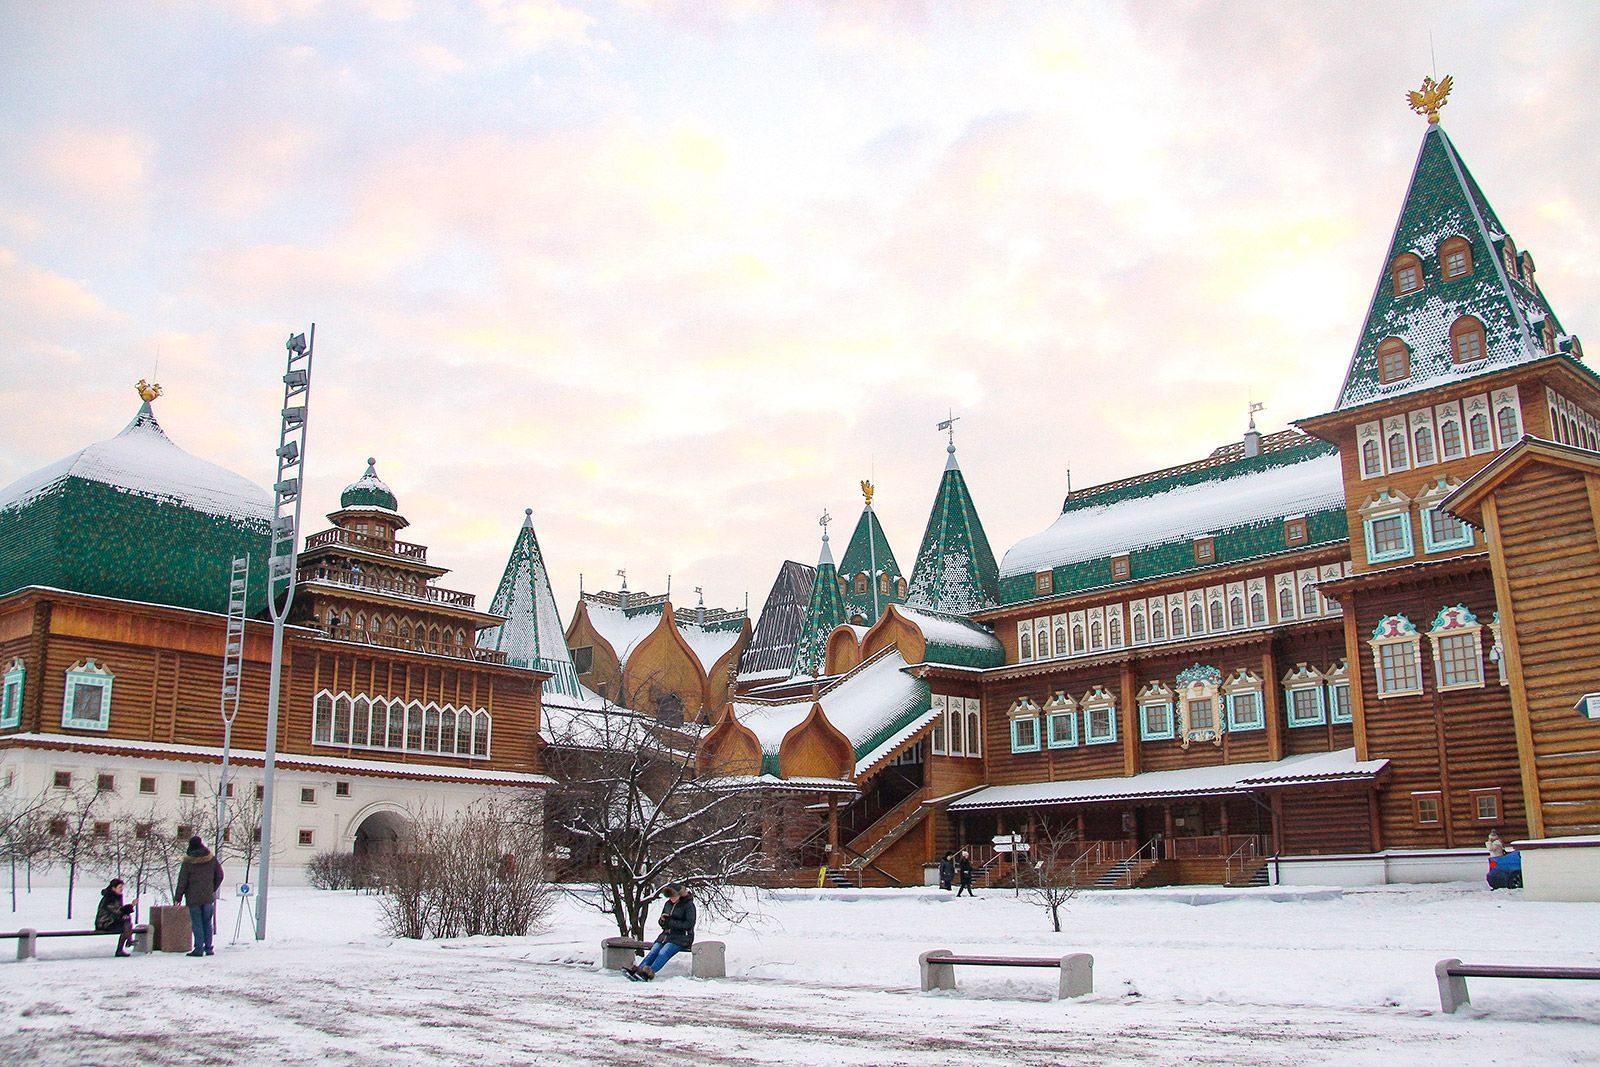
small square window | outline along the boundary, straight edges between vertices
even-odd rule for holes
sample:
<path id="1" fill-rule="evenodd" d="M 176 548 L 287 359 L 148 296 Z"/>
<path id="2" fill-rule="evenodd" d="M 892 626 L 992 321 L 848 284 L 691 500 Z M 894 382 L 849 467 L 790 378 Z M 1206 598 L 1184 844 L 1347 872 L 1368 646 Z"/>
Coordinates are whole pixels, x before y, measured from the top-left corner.
<path id="1" fill-rule="evenodd" d="M 194 829 L 192 825 L 186 824 L 179 824 L 175 827 L 174 838 L 181 842 L 186 842 L 188 838 L 194 836 Z"/>
<path id="2" fill-rule="evenodd" d="M 252 832 L 252 841 L 259 844 L 261 839 L 261 831 L 259 827 L 256 827 Z"/>
<path id="3" fill-rule="evenodd" d="M 1130 556 L 1123 555 L 1114 557 L 1112 561 L 1112 574 L 1114 580 L 1124 580 L 1128 578 L 1131 572 L 1130 565 Z"/>
<path id="4" fill-rule="evenodd" d="M 337 781 L 335 784 L 335 793 L 336 797 L 350 797 L 350 783 L 346 781 Z"/>
<path id="5" fill-rule="evenodd" d="M 255 786 L 255 798 L 257 801 L 264 799 L 264 785 L 259 783 Z"/>
<path id="6" fill-rule="evenodd" d="M 58 817 L 59 818 L 52 819 L 49 825 L 49 832 L 52 837 L 62 838 L 66 836 L 68 828 L 67 819 Z"/>
<path id="7" fill-rule="evenodd" d="M 228 782 L 225 787 L 225 796 L 231 799 L 234 795 L 235 783 L 231 782 Z"/>
<path id="8" fill-rule="evenodd" d="M 97 775 L 97 790 L 100 792 L 115 792 L 116 788 L 116 780 L 114 774 L 101 773 Z"/>
<path id="9" fill-rule="evenodd" d="M 1498 788 L 1490 790 L 1473 790 L 1472 795 L 1475 815 L 1478 821 L 1497 822 L 1501 816 L 1501 792 Z"/>
<path id="10" fill-rule="evenodd" d="M 1201 564 L 1215 562 L 1215 550 L 1214 539 L 1206 537 L 1197 539 L 1194 543 L 1194 554 L 1195 562 Z"/>
<path id="11" fill-rule="evenodd" d="M 581 675 L 590 673 L 593 668 L 593 646 L 580 646 L 571 650 L 571 654 L 575 673 Z"/>
<path id="12" fill-rule="evenodd" d="M 197 791 L 197 782 L 193 779 L 180 779 L 178 791 L 180 796 L 192 797 L 196 795 Z"/>
<path id="13" fill-rule="evenodd" d="M 157 780 L 153 777 L 141 777 L 139 780 L 139 793 L 147 795 L 154 795 L 157 791 Z"/>
<path id="14" fill-rule="evenodd" d="M 314 831 L 307 829 L 302 829 L 298 831 L 298 837 L 297 842 L 300 847 L 312 847 L 314 843 Z"/>
<path id="15" fill-rule="evenodd" d="M 316 792 L 315 788 L 309 787 L 302 787 L 300 791 L 300 802 L 303 804 L 314 804 L 316 801 Z"/>
<path id="16" fill-rule="evenodd" d="M 135 825 L 135 838 L 138 840 L 147 840 L 151 835 L 154 825 L 150 822 L 140 822 Z"/>
<path id="17" fill-rule="evenodd" d="M 1304 544 L 1308 537 L 1306 520 L 1302 518 L 1285 520 L 1285 540 L 1287 544 L 1292 545 Z"/>
<path id="18" fill-rule="evenodd" d="M 1035 591 L 1039 594 L 1048 594 L 1053 592 L 1053 573 L 1050 571 L 1041 571 L 1036 573 L 1035 580 Z"/>
<path id="19" fill-rule="evenodd" d="M 1413 794 L 1414 809 L 1417 825 L 1435 825 L 1441 823 L 1441 794 L 1436 792 Z"/>
<path id="20" fill-rule="evenodd" d="M 53 775 L 53 786 L 58 789 L 70 789 L 72 786 L 72 773 L 69 771 L 56 771 Z"/>
<path id="21" fill-rule="evenodd" d="M 111 825 L 109 821 L 96 821 L 93 825 L 93 837 L 103 839 L 109 838 L 111 829 Z"/>

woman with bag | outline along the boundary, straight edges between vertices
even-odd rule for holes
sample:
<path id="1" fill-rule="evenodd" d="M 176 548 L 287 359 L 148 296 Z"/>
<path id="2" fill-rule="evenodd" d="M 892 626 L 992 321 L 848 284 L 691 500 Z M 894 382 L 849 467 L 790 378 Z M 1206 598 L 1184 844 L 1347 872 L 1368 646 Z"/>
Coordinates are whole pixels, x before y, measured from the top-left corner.
<path id="1" fill-rule="evenodd" d="M 625 968 L 631 980 L 648 981 L 653 979 L 657 971 L 681 950 L 692 947 L 697 916 L 693 896 L 684 885 L 673 883 L 664 888 L 663 895 L 667 901 L 659 919 L 662 930 L 651 949 L 638 965 Z"/>

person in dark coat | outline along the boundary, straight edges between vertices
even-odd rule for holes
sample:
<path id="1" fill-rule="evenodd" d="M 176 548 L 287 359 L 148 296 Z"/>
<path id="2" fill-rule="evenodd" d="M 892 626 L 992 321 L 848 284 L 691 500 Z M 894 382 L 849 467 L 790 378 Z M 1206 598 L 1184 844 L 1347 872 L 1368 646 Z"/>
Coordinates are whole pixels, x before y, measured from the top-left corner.
<path id="1" fill-rule="evenodd" d="M 651 949 L 639 964 L 626 969 L 632 979 L 649 981 L 677 952 L 692 947 L 697 916 L 693 896 L 683 885 L 674 883 L 664 889 L 663 894 L 667 901 L 659 920 L 662 929 Z"/>
<path id="2" fill-rule="evenodd" d="M 956 894 L 958 897 L 964 892 L 970 897 L 975 895 L 972 888 L 973 869 L 967 853 L 963 850 L 957 857 L 957 865 L 959 873 L 959 887 Z"/>
<path id="3" fill-rule="evenodd" d="M 951 852 L 946 852 L 941 859 L 938 867 L 940 888 L 947 891 L 951 889 L 954 878 L 955 867 Z"/>
<path id="4" fill-rule="evenodd" d="M 224 872 L 219 860 L 204 844 L 200 836 L 192 836 L 189 841 L 180 871 L 174 896 L 174 905 L 187 901 L 193 935 L 193 950 L 186 954 L 195 957 L 214 955 L 213 944 L 215 905 L 218 891 L 224 880 Z"/>
<path id="5" fill-rule="evenodd" d="M 131 955 L 127 950 L 133 943 L 133 921 L 131 917 L 136 905 L 123 903 L 124 880 L 115 877 L 102 891 L 102 895 L 94 923 L 94 929 L 99 932 L 120 934 L 114 956 L 125 957 Z"/>

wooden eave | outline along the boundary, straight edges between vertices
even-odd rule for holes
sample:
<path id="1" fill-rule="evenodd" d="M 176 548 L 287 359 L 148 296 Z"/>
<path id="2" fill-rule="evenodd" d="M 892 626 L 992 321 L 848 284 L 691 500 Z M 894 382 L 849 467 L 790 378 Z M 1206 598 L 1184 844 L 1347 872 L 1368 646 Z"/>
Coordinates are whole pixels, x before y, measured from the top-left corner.
<path id="1" fill-rule="evenodd" d="M 1444 498 L 1439 506 L 1480 530 L 1484 528 L 1482 517 L 1483 505 L 1507 480 L 1533 464 L 1553 466 L 1588 475 L 1600 475 L 1600 452 L 1525 435 L 1519 441 L 1469 478 Z"/>
<path id="2" fill-rule="evenodd" d="M 1489 573 L 1491 556 L 1486 552 L 1476 552 L 1438 560 L 1425 561 L 1350 575 L 1317 584 L 1319 593 L 1344 603 L 1344 594 L 1372 589 L 1426 588 L 1475 572 Z"/>
<path id="3" fill-rule="evenodd" d="M 1088 609 L 1122 601 L 1190 591 L 1198 584 L 1208 586 L 1245 581 L 1280 568 L 1269 564 L 1287 565 L 1292 557 L 1294 568 L 1344 561 L 1349 555 L 1349 537 L 1312 546 L 1285 546 L 1283 551 L 1209 568 L 1197 568 L 1163 576 L 1128 580 L 1085 590 L 1037 597 L 971 613 L 968 617 L 990 625 L 1034 616 L 1046 609 L 1052 614 Z"/>
<path id="4" fill-rule="evenodd" d="M 337 527 L 343 520 L 354 521 L 379 515 L 392 522 L 397 530 L 409 527 L 410 523 L 397 512 L 374 505 L 358 505 L 348 508 L 341 508 L 324 516 Z"/>
<path id="5" fill-rule="evenodd" d="M 396 554 L 347 544 L 335 543 L 302 550 L 297 557 L 297 565 L 302 566 L 324 557 L 356 557 L 417 574 L 425 574 L 432 578 L 440 577 L 450 572 L 450 568 L 440 567 Z"/>
<path id="6" fill-rule="evenodd" d="M 425 658 L 442 667 L 452 667 L 459 670 L 490 672 L 519 679 L 531 678 L 536 689 L 542 687 L 543 682 L 554 675 L 550 672 L 519 666 L 504 662 L 495 662 L 412 649 L 354 641 L 331 637 L 318 630 L 311 629 L 293 636 L 298 644 L 312 646 L 340 654 L 355 654 L 377 659 L 404 661 Z"/>

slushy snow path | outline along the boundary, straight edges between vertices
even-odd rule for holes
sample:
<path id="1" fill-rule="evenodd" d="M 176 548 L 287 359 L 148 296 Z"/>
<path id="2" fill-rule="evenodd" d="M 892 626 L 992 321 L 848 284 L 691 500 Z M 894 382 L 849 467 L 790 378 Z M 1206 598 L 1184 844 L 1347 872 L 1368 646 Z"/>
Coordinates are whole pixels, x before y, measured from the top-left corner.
<path id="1" fill-rule="evenodd" d="M 1431 967 L 1444 956 L 1491 962 L 1600 964 L 1600 905 L 1532 903 L 1515 894 L 1456 885 L 1337 890 L 1159 890 L 1081 895 L 1068 906 L 1064 934 L 1052 934 L 1041 910 L 1000 891 L 961 901 L 933 890 L 776 893 L 752 899 L 753 920 L 741 927 L 703 919 L 700 935 L 728 942 L 729 979 L 696 982 L 677 961 L 652 985 L 595 970 L 598 942 L 609 931 L 599 914 L 564 900 L 545 933 L 528 938 L 413 943 L 380 937 L 374 897 L 283 887 L 274 891 L 273 940 L 230 947 L 236 903 L 223 903 L 218 955 L 206 961 L 166 955 L 111 959 L 109 940 L 44 942 L 41 961 L 0 963 L 0 1061 L 21 1064 L 918 1064 L 1349 1064 L 1600 1063 L 1600 983 L 1489 981 L 1471 982 L 1474 1007 L 1456 1016 L 1440 1015 Z M 1054 972 L 960 968 L 957 993 L 919 993 L 916 955 L 934 947 L 1044 956 L 1084 949 L 1095 954 L 1095 995 L 1074 1002 L 1053 1002 Z M 62 928 L 62 890 L 39 889 L 0 927 Z M 92 915 L 95 887 L 78 898 L 79 915 Z"/>

